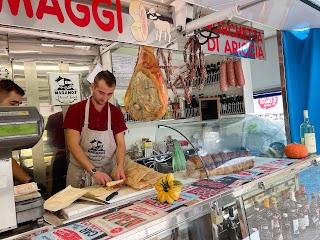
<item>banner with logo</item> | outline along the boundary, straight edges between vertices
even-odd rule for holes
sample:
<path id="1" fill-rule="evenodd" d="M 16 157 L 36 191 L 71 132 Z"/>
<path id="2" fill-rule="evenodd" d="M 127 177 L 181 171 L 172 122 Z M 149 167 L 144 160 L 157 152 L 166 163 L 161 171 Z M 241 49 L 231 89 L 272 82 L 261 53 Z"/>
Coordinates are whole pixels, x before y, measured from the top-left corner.
<path id="1" fill-rule="evenodd" d="M 223 55 L 230 56 L 246 58 L 264 60 L 266 57 L 265 48 L 264 31 L 247 26 L 231 22 L 222 21 L 206 26 L 206 31 L 203 32 L 200 38 L 200 42 L 203 43 L 203 49 L 204 53 Z"/>
<path id="2" fill-rule="evenodd" d="M 282 96 L 273 96 L 271 97 L 265 97 L 254 99 L 254 107 L 255 113 L 279 113 L 283 112 L 283 101 Z"/>
<path id="3" fill-rule="evenodd" d="M 101 39 L 143 45 L 147 45 L 166 48 L 177 49 L 177 43 L 173 43 L 177 37 L 178 33 L 174 26 L 172 17 L 163 16 L 159 13 L 157 8 L 145 6 L 143 2 L 139 0 L 131 0 L 128 8 L 121 0 L 109 1 L 96 0 L 88 1 L 62 0 L 47 1 L 31 0 L 0 0 L 0 24 L 10 26 L 16 26 L 31 29 L 50 31 L 57 33 L 64 33 L 75 36 Z"/>
<path id="4" fill-rule="evenodd" d="M 80 74 L 65 73 L 61 73 L 57 72 L 58 73 L 48 73 L 48 79 L 50 91 L 50 95 L 51 105 L 56 105 L 54 106 L 63 105 L 68 105 L 73 104 L 80 101 L 81 100 L 80 83 Z"/>

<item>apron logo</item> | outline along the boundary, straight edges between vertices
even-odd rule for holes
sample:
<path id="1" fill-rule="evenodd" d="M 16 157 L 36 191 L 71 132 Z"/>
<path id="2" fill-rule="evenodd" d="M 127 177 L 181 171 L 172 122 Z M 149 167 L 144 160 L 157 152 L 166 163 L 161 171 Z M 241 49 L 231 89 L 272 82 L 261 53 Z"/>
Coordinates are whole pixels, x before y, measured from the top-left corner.
<path id="1" fill-rule="evenodd" d="M 63 103 L 71 104 L 77 100 L 77 92 L 78 90 L 74 88 L 74 84 L 73 83 L 70 79 L 59 76 L 55 81 L 57 83 L 58 87 L 59 88 L 55 89 L 55 97 L 58 102 Z"/>
<path id="2" fill-rule="evenodd" d="M 94 139 L 93 139 L 90 143 L 92 147 L 88 150 L 90 160 L 94 161 L 98 161 L 102 160 L 105 156 L 105 150 L 103 148 L 103 143 L 101 141 Z"/>

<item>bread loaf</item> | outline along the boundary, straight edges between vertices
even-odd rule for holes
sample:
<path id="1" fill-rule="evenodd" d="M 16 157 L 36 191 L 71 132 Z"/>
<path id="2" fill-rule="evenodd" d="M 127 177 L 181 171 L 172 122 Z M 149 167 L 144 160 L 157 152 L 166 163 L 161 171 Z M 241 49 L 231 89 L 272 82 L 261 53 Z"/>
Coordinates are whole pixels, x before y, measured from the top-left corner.
<path id="1" fill-rule="evenodd" d="M 139 121 L 149 121 L 159 119 L 165 114 L 168 103 L 168 94 L 164 79 L 161 71 L 157 61 L 154 55 L 154 48 L 149 46 L 141 46 L 139 52 L 138 60 L 125 95 L 125 108 L 132 118 Z"/>
<path id="2" fill-rule="evenodd" d="M 229 161 L 231 156 L 237 157 L 243 155 L 249 156 L 252 154 L 247 151 L 237 151 L 235 152 L 226 153 L 220 152 L 217 154 L 212 154 L 211 156 L 208 154 L 205 156 L 203 158 L 209 177 L 213 176 L 220 175 L 230 174 L 249 169 L 254 166 L 254 160 L 252 159 L 242 162 L 230 165 L 223 167 L 218 167 L 225 163 Z M 193 156 L 188 159 L 186 166 L 186 172 L 187 176 L 194 178 L 207 178 L 206 172 L 203 167 L 201 160 L 199 156 Z"/>
<path id="3" fill-rule="evenodd" d="M 122 179 L 118 180 L 109 182 L 107 182 L 106 187 L 109 189 L 113 189 L 118 187 L 124 183 L 124 180 Z"/>
<path id="4" fill-rule="evenodd" d="M 160 179 L 163 175 L 164 174 L 158 172 L 153 169 L 140 164 L 133 161 L 127 156 L 125 156 L 124 165 L 124 170 L 126 178 L 125 182 L 123 183 L 135 189 L 145 189 L 154 187 L 158 179 Z M 111 176 L 114 178 L 116 175 L 116 167 L 112 170 Z"/>
<path id="5" fill-rule="evenodd" d="M 188 161 L 190 161 L 194 163 L 196 169 L 199 169 L 203 167 L 201 160 L 199 156 L 194 156 L 190 157 Z"/>

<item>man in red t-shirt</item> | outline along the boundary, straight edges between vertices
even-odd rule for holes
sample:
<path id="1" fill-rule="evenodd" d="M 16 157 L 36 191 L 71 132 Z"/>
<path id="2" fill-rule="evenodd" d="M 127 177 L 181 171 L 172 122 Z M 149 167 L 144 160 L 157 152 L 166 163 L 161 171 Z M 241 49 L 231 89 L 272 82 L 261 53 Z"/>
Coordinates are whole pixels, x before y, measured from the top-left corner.
<path id="1" fill-rule="evenodd" d="M 70 152 L 70 162 L 68 167 L 67 180 L 67 186 L 80 187 L 97 184 L 105 186 L 107 182 L 112 181 L 110 174 L 114 167 L 114 155 L 116 162 L 116 174 L 117 180 L 121 179 L 125 179 L 125 175 L 123 165 L 126 149 L 124 137 L 124 132 L 127 128 L 121 110 L 108 102 L 112 96 L 116 86 L 116 80 L 113 74 L 108 71 L 101 71 L 96 76 L 93 83 L 91 84 L 92 96 L 88 99 L 72 105 L 68 109 L 63 126 L 66 130 L 66 139 L 68 148 Z"/>

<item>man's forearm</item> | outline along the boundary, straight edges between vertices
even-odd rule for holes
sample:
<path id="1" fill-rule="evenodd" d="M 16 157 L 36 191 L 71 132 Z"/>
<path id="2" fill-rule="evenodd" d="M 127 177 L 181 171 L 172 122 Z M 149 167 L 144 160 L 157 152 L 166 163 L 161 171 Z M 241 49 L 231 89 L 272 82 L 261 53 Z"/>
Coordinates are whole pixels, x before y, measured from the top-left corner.
<path id="1" fill-rule="evenodd" d="M 126 149 L 125 145 L 124 144 L 120 144 L 122 145 L 117 146 L 116 153 L 116 158 L 117 164 L 118 166 L 122 166 L 123 167 L 125 157 Z"/>
<path id="2" fill-rule="evenodd" d="M 20 182 L 21 183 L 28 183 L 28 182 L 31 178 L 20 166 L 13 157 L 12 159 L 12 166 L 13 176 L 15 180 Z"/>

